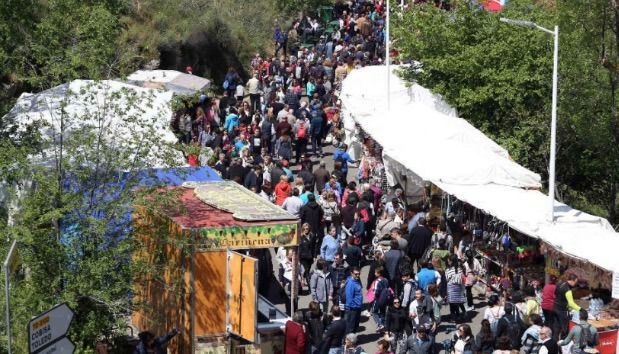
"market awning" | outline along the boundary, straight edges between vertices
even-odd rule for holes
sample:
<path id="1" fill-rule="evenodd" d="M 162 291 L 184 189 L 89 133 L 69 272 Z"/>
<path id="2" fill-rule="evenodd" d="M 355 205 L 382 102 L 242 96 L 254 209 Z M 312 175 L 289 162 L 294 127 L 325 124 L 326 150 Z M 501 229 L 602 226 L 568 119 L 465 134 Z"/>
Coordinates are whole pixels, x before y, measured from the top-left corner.
<path id="1" fill-rule="evenodd" d="M 430 181 L 446 192 L 506 222 L 512 227 L 529 236 L 543 240 L 558 250 L 573 257 L 588 260 L 599 267 L 610 271 L 619 272 L 619 258 L 613 255 L 619 247 L 619 236 L 606 219 L 588 214 L 555 201 L 555 223 L 549 223 L 549 198 L 539 191 L 541 184 L 539 175 L 512 161 L 506 151 L 467 122 L 459 118 L 443 114 L 445 104 L 438 96 L 433 99 L 415 97 L 404 81 L 392 72 L 391 80 L 391 110 L 386 109 L 386 67 L 375 66 L 355 70 L 343 81 L 341 97 L 343 103 L 344 121 L 348 126 L 348 133 L 352 133 L 356 123 L 383 147 L 384 160 L 408 171 L 409 180 L 419 183 Z M 400 68 L 395 65 L 394 72 Z"/>

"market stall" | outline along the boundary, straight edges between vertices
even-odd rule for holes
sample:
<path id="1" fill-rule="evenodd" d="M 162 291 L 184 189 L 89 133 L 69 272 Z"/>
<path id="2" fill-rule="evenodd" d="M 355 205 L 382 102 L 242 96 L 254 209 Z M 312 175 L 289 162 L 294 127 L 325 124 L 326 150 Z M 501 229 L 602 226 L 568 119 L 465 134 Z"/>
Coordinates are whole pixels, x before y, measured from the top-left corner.
<path id="1" fill-rule="evenodd" d="M 140 330 L 149 329 L 157 333 L 163 333 L 175 326 L 183 333 L 168 347 L 175 353 L 200 352 L 204 350 L 223 350 L 244 345 L 259 347 L 266 352 L 276 351 L 272 347 L 280 347 L 283 333 L 281 329 L 289 317 L 258 294 L 259 259 L 247 256 L 252 251 L 268 248 L 293 247 L 298 244 L 298 220 L 291 214 L 233 182 L 226 181 L 189 184 L 161 191 L 170 198 L 159 213 L 146 206 L 136 206 L 135 227 L 138 246 L 133 261 L 143 269 L 134 280 L 135 290 L 134 302 L 138 309 L 133 315 L 132 321 Z M 154 273 L 147 269 L 157 269 Z"/>

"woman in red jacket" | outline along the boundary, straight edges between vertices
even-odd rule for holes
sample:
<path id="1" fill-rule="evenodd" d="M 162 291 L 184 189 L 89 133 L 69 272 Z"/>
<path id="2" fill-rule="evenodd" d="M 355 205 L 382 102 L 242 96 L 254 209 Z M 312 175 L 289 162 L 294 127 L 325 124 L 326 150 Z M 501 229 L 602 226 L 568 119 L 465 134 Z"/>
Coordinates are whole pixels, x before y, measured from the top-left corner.
<path id="1" fill-rule="evenodd" d="M 292 320 L 287 322 L 285 326 L 285 337 L 284 350 L 285 354 L 302 354 L 306 353 L 306 341 L 307 335 L 305 327 L 303 323 L 303 315 L 302 311 L 296 311 L 293 316 Z"/>

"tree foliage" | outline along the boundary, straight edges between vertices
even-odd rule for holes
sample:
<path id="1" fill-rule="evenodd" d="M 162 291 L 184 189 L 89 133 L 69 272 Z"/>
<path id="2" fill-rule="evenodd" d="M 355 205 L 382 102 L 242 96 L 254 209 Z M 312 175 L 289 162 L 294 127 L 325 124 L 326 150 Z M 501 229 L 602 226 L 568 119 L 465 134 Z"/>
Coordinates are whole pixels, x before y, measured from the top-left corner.
<path id="1" fill-rule="evenodd" d="M 80 352 L 91 352 L 98 338 L 103 335 L 113 338 L 124 334 L 132 310 L 131 291 L 133 268 L 131 261 L 133 243 L 128 233 L 130 227 L 129 208 L 136 198 L 134 190 L 144 176 L 137 172 L 150 169 L 155 163 L 173 166 L 179 161 L 179 152 L 162 139 L 160 131 L 168 120 L 169 109 L 153 106 L 154 98 L 148 92 L 111 88 L 102 82 L 93 82 L 73 91 L 65 85 L 48 92 L 55 103 L 46 104 L 47 99 L 39 100 L 39 109 L 52 115 L 54 119 L 41 122 L 44 134 L 38 136 L 39 146 L 18 149 L 20 137 L 14 136 L 17 143 L 8 146 L 8 158 L 0 163 L 3 171 L 12 167 L 13 183 L 8 191 L 19 211 L 13 215 L 13 224 L 2 224 L 1 229 L 18 240 L 23 272 L 14 281 L 11 293 L 15 352 L 27 352 L 27 332 L 23 330 L 32 316 L 44 311 L 61 302 L 68 302 L 77 313 L 70 334 Z M 75 99 L 86 109 L 80 112 L 70 108 Z M 158 108 L 161 114 L 146 114 Z M 21 193 L 19 198 L 14 192 L 19 189 Z M 13 111 L 6 119 L 12 120 Z"/>
<path id="2" fill-rule="evenodd" d="M 616 207 L 611 201 L 616 197 L 617 173 L 616 137 L 612 130 L 616 107 L 615 92 L 610 88 L 609 71 L 603 67 L 601 53 L 605 49 L 612 62 L 616 62 L 616 47 L 609 47 L 617 39 L 612 27 L 616 18 L 610 1 L 597 0 L 592 3 L 579 1 L 560 1 L 553 7 L 539 5 L 536 1 L 510 2 L 503 12 L 496 14 L 481 10 L 467 1 L 461 2 L 450 13 L 428 5 L 419 5 L 399 18 L 394 15 L 394 36 L 404 58 L 422 62 L 422 71 L 408 70 L 402 73 L 405 78 L 415 81 L 441 95 L 458 110 L 459 114 L 510 151 L 511 156 L 518 162 L 547 178 L 551 101 L 553 37 L 541 31 L 509 25 L 499 21 L 499 17 L 528 20 L 550 29 L 556 24 L 561 25 L 560 42 L 557 171 L 558 193 L 564 200 L 591 212 L 609 217 L 616 223 Z M 587 23 L 597 23 L 588 27 Z"/>

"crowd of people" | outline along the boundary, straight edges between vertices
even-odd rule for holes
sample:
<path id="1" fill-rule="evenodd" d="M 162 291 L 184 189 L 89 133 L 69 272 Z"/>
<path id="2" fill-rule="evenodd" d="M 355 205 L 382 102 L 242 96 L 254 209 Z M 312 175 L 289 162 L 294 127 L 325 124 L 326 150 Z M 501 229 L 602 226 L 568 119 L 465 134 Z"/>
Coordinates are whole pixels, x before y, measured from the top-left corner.
<path id="1" fill-rule="evenodd" d="M 259 53 L 251 61 L 251 77 L 245 82 L 232 67 L 222 83 L 224 94 L 218 99 L 202 96 L 198 105 L 189 105 L 177 113 L 173 125 L 187 147 L 187 157 L 191 165 L 211 165 L 223 178 L 235 181 L 299 217 L 302 224 L 297 265 L 290 249 L 278 249 L 279 279 L 289 296 L 296 296 L 291 286 L 295 277 L 311 298 L 309 308 L 295 312 L 286 327 L 285 353 L 363 353 L 357 334 L 361 316 L 372 317 L 382 338 L 377 343 L 380 353 L 436 354 L 440 347 L 434 342 L 443 321 L 457 324 L 455 337 L 442 346 L 454 354 L 489 353 L 558 354 L 559 345 L 573 343 L 574 353 L 595 344 L 595 329 L 582 323 L 567 332 L 567 309 L 581 310 L 581 320 L 588 315 L 574 303 L 570 291 L 574 279 L 536 289 L 528 287 L 514 292 L 510 286 L 489 297 L 479 333 L 474 335 L 468 323 L 475 304 L 473 288 L 482 281 L 485 271 L 476 257 L 470 232 L 441 221 L 441 215 L 432 215 L 425 204 L 409 204 L 401 188 L 388 189 L 380 171 L 380 154 L 364 152 L 363 160 L 355 160 L 349 155 L 340 114 L 342 107 L 338 96 L 342 81 L 355 68 L 384 62 L 384 1 L 357 0 L 345 2 L 337 0 L 333 12 L 336 28 L 330 31 L 316 19 L 308 17 L 295 21 L 288 27 L 277 25 L 274 32 L 275 55 L 264 59 Z M 333 169 L 327 169 L 324 144 L 334 144 Z M 361 268 L 369 264 L 368 278 L 361 281 Z M 441 317 L 442 306 L 449 306 L 449 319 Z M 349 177 L 349 166 L 360 167 L 357 175 Z"/>

